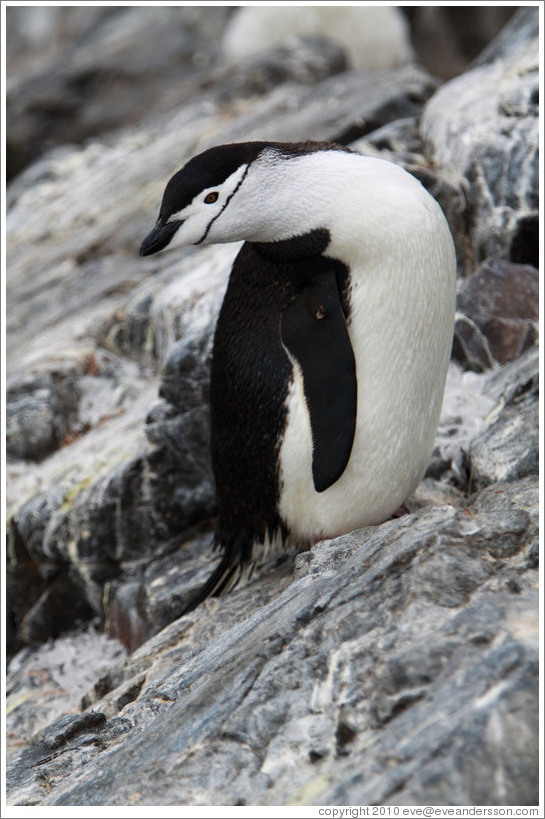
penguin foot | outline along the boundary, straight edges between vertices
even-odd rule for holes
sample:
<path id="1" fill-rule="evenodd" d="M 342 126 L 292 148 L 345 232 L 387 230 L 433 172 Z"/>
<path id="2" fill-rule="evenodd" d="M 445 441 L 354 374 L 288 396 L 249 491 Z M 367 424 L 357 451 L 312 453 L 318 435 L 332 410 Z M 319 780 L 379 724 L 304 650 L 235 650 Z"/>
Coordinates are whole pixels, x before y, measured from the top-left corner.
<path id="1" fill-rule="evenodd" d="M 399 518 L 408 514 L 409 514 L 409 510 L 403 503 L 393 514 L 390 519 L 394 519 Z"/>

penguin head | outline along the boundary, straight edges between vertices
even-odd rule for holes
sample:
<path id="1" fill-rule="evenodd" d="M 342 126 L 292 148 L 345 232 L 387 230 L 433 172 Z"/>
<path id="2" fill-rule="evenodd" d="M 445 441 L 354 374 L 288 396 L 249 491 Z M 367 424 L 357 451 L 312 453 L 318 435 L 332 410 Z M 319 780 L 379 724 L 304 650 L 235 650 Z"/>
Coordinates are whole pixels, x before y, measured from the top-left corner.
<path id="1" fill-rule="evenodd" d="M 150 255 L 170 245 L 210 244 L 218 242 L 250 241 L 265 242 L 288 238 L 303 229 L 315 228 L 316 213 L 305 194 L 312 183 L 312 171 L 307 168 L 302 175 L 295 166 L 306 157 L 321 151 L 339 147 L 314 143 L 294 143 L 248 142 L 224 145 L 211 148 L 193 158 L 169 180 L 164 193 L 158 219 L 154 227 L 142 243 L 140 250 L 142 256 Z M 314 176 L 320 177 L 317 169 Z"/>

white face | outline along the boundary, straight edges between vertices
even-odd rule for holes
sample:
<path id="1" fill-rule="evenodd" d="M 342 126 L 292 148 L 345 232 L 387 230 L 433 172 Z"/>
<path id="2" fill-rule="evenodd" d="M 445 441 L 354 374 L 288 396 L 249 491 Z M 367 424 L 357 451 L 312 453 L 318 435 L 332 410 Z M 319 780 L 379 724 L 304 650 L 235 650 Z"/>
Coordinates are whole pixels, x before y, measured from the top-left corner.
<path id="1" fill-rule="evenodd" d="M 167 225 L 177 222 L 182 222 L 170 242 L 170 247 L 183 246 L 190 244 L 208 244 L 218 240 L 210 235 L 216 220 L 220 219 L 223 211 L 229 207 L 230 200 L 241 183 L 248 169 L 248 165 L 242 165 L 221 184 L 200 191 L 189 204 L 169 217 Z M 229 238 L 223 241 L 235 241 Z"/>
<path id="2" fill-rule="evenodd" d="M 217 218 L 208 221 L 208 231 L 202 244 L 245 240 L 252 242 L 270 242 L 292 237 L 320 225 L 323 220 L 318 201 L 312 194 L 314 190 L 327 195 L 329 191 L 320 173 L 316 155 L 279 160 L 275 153 L 265 151 L 250 165 L 242 166 L 217 189 L 223 205 Z"/>

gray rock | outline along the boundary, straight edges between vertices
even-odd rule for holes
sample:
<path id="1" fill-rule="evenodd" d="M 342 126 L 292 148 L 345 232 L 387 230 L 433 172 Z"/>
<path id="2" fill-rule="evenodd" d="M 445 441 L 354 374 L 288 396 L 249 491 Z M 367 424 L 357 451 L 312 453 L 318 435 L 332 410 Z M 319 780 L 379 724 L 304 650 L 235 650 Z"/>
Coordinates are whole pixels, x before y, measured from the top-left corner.
<path id="1" fill-rule="evenodd" d="M 483 51 L 516 11 L 516 7 L 494 6 L 490 5 L 465 7 L 426 4 L 417 6 L 408 6 L 402 7 L 411 24 L 411 39 L 420 63 L 435 76 L 445 79 L 449 79 L 463 72 L 467 67 L 469 62 Z"/>
<path id="2" fill-rule="evenodd" d="M 209 330 L 202 335 L 192 335 L 182 338 L 171 347 L 161 374 L 159 395 L 166 400 L 180 412 L 184 412 L 192 406 L 204 406 L 208 404 L 209 398 L 209 377 L 213 343 L 213 330 L 211 326 Z M 147 436 L 152 440 L 150 429 Z"/>
<path id="3" fill-rule="evenodd" d="M 21 637 L 21 627 L 28 611 L 33 611 L 32 622 L 37 625 L 35 604 L 48 599 L 44 594 L 59 572 L 71 587 L 72 601 L 88 603 L 102 611 L 101 601 L 104 582 L 116 573 L 116 565 L 111 555 L 111 530 L 104 543 L 101 539 L 105 523 L 116 519 L 111 505 L 97 506 L 101 489 L 109 484 L 104 475 L 123 468 L 123 464 L 145 446 L 141 425 L 143 415 L 156 391 L 156 382 L 151 387 L 136 379 L 132 387 L 141 389 L 139 396 L 129 391 L 125 398 L 129 404 L 106 419 L 101 418 L 68 446 L 61 448 L 31 470 L 25 469 L 18 473 L 15 467 L 8 464 L 13 480 L 9 484 L 12 509 L 8 524 L 8 545 L 10 580 L 10 592 L 8 602 L 10 639 L 15 645 Z M 57 629 L 59 619 L 52 618 L 49 610 L 38 631 L 26 636 L 34 640 L 47 638 L 47 624 Z M 70 625 L 72 605 L 67 604 L 65 584 L 63 596 L 64 603 L 59 608 L 65 627 Z M 92 498 L 93 488 L 97 493 L 95 502 L 86 507 L 86 500 Z M 98 524 L 97 532 L 87 528 L 88 523 Z M 103 411 L 108 409 L 103 400 L 101 406 Z"/>
<path id="4" fill-rule="evenodd" d="M 311 134 L 313 139 L 348 144 L 390 122 L 418 114 L 426 100 L 431 96 L 437 85 L 436 81 L 422 69 L 412 64 L 401 68 L 369 74 L 361 71 L 350 71 L 327 79 L 310 89 L 297 91 L 293 88 L 287 98 L 273 97 L 266 103 L 269 110 L 267 117 L 274 117 L 274 121 L 259 124 L 266 139 L 297 140 L 301 132 L 307 136 Z M 241 122 L 239 126 L 254 129 L 257 121 L 263 118 L 264 110 L 258 107 L 254 115 Z M 236 139 L 242 139 L 242 131 L 236 128 Z"/>
<path id="5" fill-rule="evenodd" d="M 144 116 L 166 104 L 173 110 L 187 96 L 188 82 L 194 81 L 206 65 L 212 66 L 217 60 L 217 39 L 222 33 L 229 11 L 219 7 L 205 10 L 187 7 L 167 8 L 119 8 L 116 14 L 104 15 L 80 37 L 68 37 L 60 46 L 60 54 L 56 51 L 12 78 L 6 100 L 10 123 L 7 136 L 8 178 L 19 172 L 48 148 L 67 143 L 79 143 L 86 139 L 141 120 Z M 8 26 L 16 25 L 17 17 L 11 20 L 15 10 L 9 9 L 7 17 Z M 167 93 L 157 95 L 157 83 L 163 83 Z"/>
<path id="6" fill-rule="evenodd" d="M 537 731 L 537 574 L 533 558 L 538 540 L 538 478 L 527 478 L 486 489 L 464 509 L 438 507 L 320 544 L 299 560 L 295 581 L 269 604 L 252 612 L 238 607 L 249 586 L 178 621 L 127 660 L 118 687 L 93 703 L 83 737 L 67 738 L 65 723 L 49 727 L 47 736 L 24 753 L 8 772 L 11 803 L 55 805 L 96 804 L 451 804 L 538 804 Z M 136 696 L 114 715 L 113 703 L 131 687 Z M 62 745 L 62 756 L 53 756 L 45 740 L 51 735 Z M 101 728 L 96 714 L 111 714 Z M 510 545 L 498 552 L 499 539 Z"/>
<path id="7" fill-rule="evenodd" d="M 33 460 L 40 460 L 56 449 L 66 441 L 68 434 L 76 430 L 80 393 L 77 377 L 71 366 L 67 370 L 52 370 L 43 374 L 36 373 L 9 387 L 6 396 L 6 450 L 8 455 L 17 458 Z"/>
<path id="8" fill-rule="evenodd" d="M 487 44 L 473 61 L 472 66 L 490 64 L 497 60 L 507 60 L 517 51 L 525 47 L 532 48 L 539 33 L 539 18 L 531 7 L 525 7 L 511 10 L 512 17 L 507 25 Z"/>
<path id="9" fill-rule="evenodd" d="M 482 372 L 494 366 L 495 361 L 487 339 L 473 320 L 462 313 L 457 313 L 455 321 L 452 354 L 452 358 L 461 364 L 467 369 L 477 372 Z"/>
<path id="10" fill-rule="evenodd" d="M 537 350 L 531 350 L 521 359 L 504 368 L 500 379 L 494 374 L 488 385 L 488 392 L 497 396 L 497 405 L 486 428 L 472 441 L 469 453 L 469 470 L 473 488 L 480 488 L 499 481 L 508 481 L 539 473 L 539 362 Z"/>
<path id="11" fill-rule="evenodd" d="M 119 573 L 121 564 L 129 564 L 162 554 L 174 536 L 185 531 L 193 524 L 211 515 L 215 507 L 214 488 L 208 453 L 208 415 L 201 409 L 194 409 L 162 426 L 162 445 L 122 463 L 110 473 L 77 491 L 50 498 L 47 517 L 41 516 L 41 531 L 33 531 L 34 556 L 40 563 L 57 561 L 71 565 L 82 586 L 83 594 L 99 614 L 103 612 L 103 585 Z M 36 497 L 14 514 L 13 523 L 20 537 L 24 537 L 37 515 L 35 510 L 42 505 Z"/>
<path id="12" fill-rule="evenodd" d="M 487 346 L 494 361 L 505 363 L 517 357 L 526 349 L 535 343 L 538 332 L 539 278 L 537 270 L 530 266 L 514 264 L 505 260 L 491 259 L 481 266 L 475 274 L 462 282 L 458 292 L 457 307 L 476 327 L 482 346 Z"/>
<path id="13" fill-rule="evenodd" d="M 10 761 L 21 754 L 23 749 L 40 738 L 41 730 L 59 718 L 70 713 L 80 714 L 80 700 L 106 671 L 121 660 L 124 653 L 119 643 L 98 632 L 95 625 L 46 643 L 36 649 L 21 650 L 11 663 L 5 685 L 8 719 L 6 734 L 6 759 Z"/>
<path id="14" fill-rule="evenodd" d="M 52 638 L 58 637 L 61 633 L 71 630 L 79 624 L 86 623 L 92 618 L 94 613 L 92 608 L 73 581 L 68 571 L 62 569 L 54 577 L 36 601 L 24 614 L 19 625 L 17 635 L 23 644 L 36 646 Z"/>
<path id="15" fill-rule="evenodd" d="M 47 568 L 39 564 L 32 559 L 26 546 L 16 529 L 8 524 L 8 530 L 6 554 L 6 587 L 8 591 L 5 608 L 6 638 L 6 648 L 8 656 L 12 657 L 19 650 L 23 648 L 23 642 L 21 634 L 21 628 L 24 617 L 30 611 L 46 590 L 48 585 L 52 578 L 47 576 Z M 57 567 L 53 564 L 51 574 L 54 575 Z"/>
<path id="16" fill-rule="evenodd" d="M 471 372 L 460 373 L 451 365 L 444 401 L 442 416 L 436 439 L 436 445 L 427 474 L 431 478 L 439 478 L 466 493 L 499 481 L 515 479 L 538 474 L 539 460 L 539 351 L 534 347 L 514 361 L 478 376 Z"/>
<path id="17" fill-rule="evenodd" d="M 480 63 L 471 70 L 445 84 L 425 107 L 421 122 L 421 130 L 427 153 L 441 173 L 460 183 L 465 181 L 468 200 L 471 249 L 477 264 L 489 257 L 499 256 L 518 263 L 538 265 L 538 120 L 537 116 L 538 90 L 538 11 L 535 7 L 521 11 L 525 15 L 524 36 L 520 37 L 521 26 L 516 15 L 502 33 L 501 59 Z M 528 36 L 529 27 L 534 35 Z"/>

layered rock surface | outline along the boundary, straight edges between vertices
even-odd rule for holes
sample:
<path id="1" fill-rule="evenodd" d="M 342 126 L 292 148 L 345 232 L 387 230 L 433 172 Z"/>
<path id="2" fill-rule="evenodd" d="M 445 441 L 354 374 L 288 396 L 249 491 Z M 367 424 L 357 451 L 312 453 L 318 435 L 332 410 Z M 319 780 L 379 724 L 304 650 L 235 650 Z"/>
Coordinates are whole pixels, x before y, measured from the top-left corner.
<path id="1" fill-rule="evenodd" d="M 8 649 L 16 654 L 8 679 L 8 744 L 12 757 L 23 752 L 9 770 L 9 802 L 28 805 L 225 804 L 537 804 L 537 579 L 538 516 L 537 193 L 537 119 L 536 115 L 537 9 L 524 9 L 466 73 L 443 85 L 415 64 L 373 74 L 348 69 L 340 46 L 321 39 L 300 40 L 229 67 L 215 57 L 213 45 L 227 21 L 218 9 L 208 27 L 195 11 L 176 19 L 183 34 L 152 67 L 155 86 L 171 88 L 152 118 L 137 107 L 121 129 L 110 121 L 107 138 L 53 148 L 14 179 L 8 191 Z M 442 205 L 454 235 L 460 277 L 458 322 L 442 419 L 429 472 L 399 519 L 319 544 L 310 551 L 268 567 L 252 583 L 177 620 L 178 611 L 213 566 L 214 489 L 208 451 L 208 375 L 214 326 L 236 246 L 222 246 L 139 259 L 136 251 L 156 212 L 165 180 L 194 153 L 216 143 L 252 139 L 331 139 L 402 164 L 421 179 Z M 95 623 L 130 649 L 130 656 L 70 689 L 70 676 L 42 672 L 49 690 L 39 699 L 34 682 L 56 651 L 76 657 L 80 621 L 82 650 L 115 658 L 110 642 L 90 641 L 87 623 Z M 102 62 L 114 71 L 139 31 L 169 23 L 151 6 L 145 16 L 100 17 Z M 52 52 L 54 88 L 96 52 L 75 49 L 63 63 Z M 183 90 L 172 88 L 173 48 L 181 65 L 195 53 L 209 56 L 183 73 Z M 184 38 L 197 31 L 199 48 L 184 52 Z"/>

